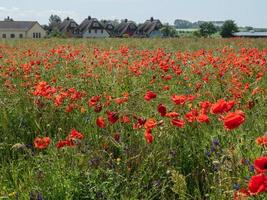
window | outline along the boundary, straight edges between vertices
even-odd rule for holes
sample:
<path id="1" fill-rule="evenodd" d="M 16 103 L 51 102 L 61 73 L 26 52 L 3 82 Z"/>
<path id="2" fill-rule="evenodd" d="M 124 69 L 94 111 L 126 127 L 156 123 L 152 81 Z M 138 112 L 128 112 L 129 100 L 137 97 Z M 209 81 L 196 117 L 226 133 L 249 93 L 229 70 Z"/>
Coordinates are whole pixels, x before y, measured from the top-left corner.
<path id="1" fill-rule="evenodd" d="M 2 38 L 6 38 L 6 34 L 2 34 Z"/>
<path id="2" fill-rule="evenodd" d="M 103 29 L 101 29 L 101 34 L 103 34 Z"/>
<path id="3" fill-rule="evenodd" d="M 97 33 L 97 29 L 95 29 L 95 33 Z"/>
<path id="4" fill-rule="evenodd" d="M 23 34 L 19 34 L 19 38 L 23 38 Z"/>
<path id="5" fill-rule="evenodd" d="M 15 34 L 10 34 L 10 38 L 15 38 Z"/>
<path id="6" fill-rule="evenodd" d="M 74 22 L 70 24 L 71 29 L 72 28 L 76 28 L 76 24 Z"/>
<path id="7" fill-rule="evenodd" d="M 89 30 L 89 34 L 91 34 L 91 30 Z"/>
<path id="8" fill-rule="evenodd" d="M 38 37 L 41 38 L 41 33 L 38 33 Z"/>
<path id="9" fill-rule="evenodd" d="M 93 25 L 93 27 L 99 27 L 99 26 L 98 22 L 94 22 Z"/>
<path id="10" fill-rule="evenodd" d="M 35 33 L 33 33 L 33 38 L 35 38 Z"/>

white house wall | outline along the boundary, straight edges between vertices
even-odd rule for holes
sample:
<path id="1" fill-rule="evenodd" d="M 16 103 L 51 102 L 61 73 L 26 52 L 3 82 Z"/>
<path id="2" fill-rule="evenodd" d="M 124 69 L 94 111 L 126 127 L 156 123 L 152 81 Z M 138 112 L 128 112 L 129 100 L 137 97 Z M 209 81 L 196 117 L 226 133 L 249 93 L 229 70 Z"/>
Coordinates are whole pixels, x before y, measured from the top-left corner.
<path id="1" fill-rule="evenodd" d="M 46 36 L 46 32 L 37 22 L 31 29 L 27 31 L 26 37 L 29 38 L 33 38 L 33 33 L 39 33 L 41 34 L 41 38 L 45 37 Z"/>
<path id="2" fill-rule="evenodd" d="M 26 31 L 15 30 L 11 30 L 10 28 L 10 30 L 6 29 L 7 30 L 0 30 L 0 38 L 3 39 L 9 39 L 11 38 L 11 34 L 14 34 L 15 36 L 14 40 L 15 39 L 20 38 L 20 34 L 22 34 L 22 37 L 25 38 L 26 36 Z M 3 34 L 7 35 L 6 36 L 6 38 L 3 37 Z"/>
<path id="3" fill-rule="evenodd" d="M 90 34 L 89 31 L 84 32 L 83 34 L 83 38 L 103 38 L 110 37 L 109 33 L 105 30 L 103 30 L 103 34 L 100 29 L 96 31 L 98 32 L 96 34 L 94 29 L 92 29 L 91 32 Z"/>

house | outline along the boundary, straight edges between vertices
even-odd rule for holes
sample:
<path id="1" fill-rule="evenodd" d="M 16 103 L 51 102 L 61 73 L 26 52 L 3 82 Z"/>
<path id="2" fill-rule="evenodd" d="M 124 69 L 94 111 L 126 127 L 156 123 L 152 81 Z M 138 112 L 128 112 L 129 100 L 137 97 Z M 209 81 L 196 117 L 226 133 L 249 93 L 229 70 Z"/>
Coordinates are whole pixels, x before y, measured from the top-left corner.
<path id="1" fill-rule="evenodd" d="M 80 24 L 79 29 L 80 36 L 84 38 L 100 38 L 109 37 L 110 35 L 105 29 L 103 25 L 95 18 L 91 18 L 90 16 L 87 18 Z"/>
<path id="2" fill-rule="evenodd" d="M 68 17 L 67 18 L 63 20 L 63 22 L 59 24 L 58 29 L 60 32 L 64 34 L 68 37 L 75 37 L 79 35 L 79 28 L 78 30 L 79 25 L 72 19 Z"/>
<path id="3" fill-rule="evenodd" d="M 116 28 L 115 26 L 114 32 L 114 36 L 121 37 L 125 36 L 123 35 L 133 36 L 137 29 L 137 26 L 134 22 L 130 21 L 129 21 L 126 19 L 120 23 Z"/>
<path id="4" fill-rule="evenodd" d="M 6 39 L 13 38 L 11 39 L 22 38 L 34 38 L 34 39 L 38 38 L 42 38 L 46 36 L 46 32 L 42 27 L 37 21 L 14 21 L 8 17 L 5 21 L 0 21 L 0 39 Z"/>
<path id="5" fill-rule="evenodd" d="M 102 25 L 103 23 L 104 29 L 110 34 L 108 35 L 113 36 L 114 35 L 114 31 L 115 27 L 113 23 L 112 22 L 112 21 L 103 20 Z"/>
<path id="6" fill-rule="evenodd" d="M 136 36 L 143 37 L 161 37 L 163 35 L 160 30 L 163 26 L 160 20 L 155 20 L 152 16 L 150 20 L 146 20 L 144 24 L 139 25 L 135 34 Z"/>
<path id="7" fill-rule="evenodd" d="M 233 37 L 245 37 L 254 38 L 258 38 L 267 37 L 267 32 L 254 32 L 253 30 L 249 32 L 239 32 L 233 33 Z"/>

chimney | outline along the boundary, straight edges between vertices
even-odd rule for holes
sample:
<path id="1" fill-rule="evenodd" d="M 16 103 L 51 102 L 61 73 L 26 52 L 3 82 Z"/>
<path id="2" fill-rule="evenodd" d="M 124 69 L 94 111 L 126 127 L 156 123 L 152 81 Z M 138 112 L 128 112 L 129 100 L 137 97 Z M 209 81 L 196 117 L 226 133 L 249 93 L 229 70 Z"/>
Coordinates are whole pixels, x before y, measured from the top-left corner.
<path id="1" fill-rule="evenodd" d="M 69 16 L 68 18 L 67 16 L 67 20 L 70 20 Z"/>
<path id="2" fill-rule="evenodd" d="M 128 21 L 128 19 L 125 19 L 126 24 Z"/>
<path id="3" fill-rule="evenodd" d="M 88 16 L 88 20 L 91 20 L 91 16 Z"/>
<path id="4" fill-rule="evenodd" d="M 151 16 L 150 21 L 153 22 L 154 20 L 153 16 L 152 18 Z"/>

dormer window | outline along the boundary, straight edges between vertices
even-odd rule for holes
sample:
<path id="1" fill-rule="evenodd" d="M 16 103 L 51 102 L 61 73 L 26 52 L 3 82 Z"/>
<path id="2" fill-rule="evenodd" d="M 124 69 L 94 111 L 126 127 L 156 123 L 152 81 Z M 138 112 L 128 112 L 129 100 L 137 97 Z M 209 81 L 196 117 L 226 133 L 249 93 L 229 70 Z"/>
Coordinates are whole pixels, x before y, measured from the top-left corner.
<path id="1" fill-rule="evenodd" d="M 130 27 L 130 29 L 135 29 L 135 25 L 133 24 L 131 24 Z"/>
<path id="2" fill-rule="evenodd" d="M 71 28 L 75 28 L 76 26 L 76 24 L 75 23 L 71 23 L 70 26 Z"/>
<path id="3" fill-rule="evenodd" d="M 93 25 L 93 27 L 97 27 L 98 29 L 99 25 L 98 22 L 94 22 Z"/>

